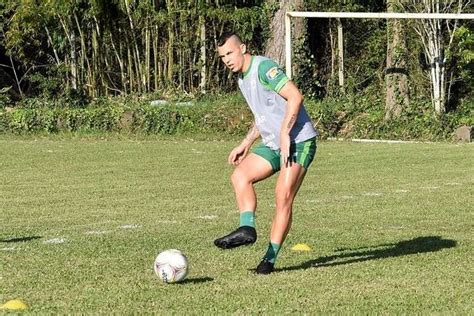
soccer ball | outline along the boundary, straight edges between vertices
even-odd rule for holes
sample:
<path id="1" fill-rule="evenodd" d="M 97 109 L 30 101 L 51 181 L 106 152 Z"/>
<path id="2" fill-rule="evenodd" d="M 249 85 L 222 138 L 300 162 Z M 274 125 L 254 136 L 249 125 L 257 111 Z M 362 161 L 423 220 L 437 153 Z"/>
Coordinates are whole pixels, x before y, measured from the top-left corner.
<path id="1" fill-rule="evenodd" d="M 188 270 L 188 262 L 186 257 L 181 251 L 174 249 L 170 249 L 159 253 L 155 260 L 154 266 L 154 270 L 156 274 L 163 282 L 168 283 L 173 283 L 182 281 L 186 277 Z"/>

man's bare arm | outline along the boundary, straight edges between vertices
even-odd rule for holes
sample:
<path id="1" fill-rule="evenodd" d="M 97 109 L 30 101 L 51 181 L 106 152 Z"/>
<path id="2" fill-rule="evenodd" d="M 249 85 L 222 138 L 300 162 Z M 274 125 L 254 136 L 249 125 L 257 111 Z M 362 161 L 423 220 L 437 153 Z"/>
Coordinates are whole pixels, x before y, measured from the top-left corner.
<path id="1" fill-rule="evenodd" d="M 260 137 L 260 134 L 256 126 L 255 122 L 254 122 L 251 127 L 243 141 L 241 143 L 242 145 L 250 147 L 256 139 Z"/>
<path id="2" fill-rule="evenodd" d="M 253 124 L 246 136 L 238 146 L 233 149 L 229 155 L 228 159 L 228 163 L 230 164 L 237 165 L 246 157 L 254 141 L 259 137 L 260 137 L 260 134 L 254 122 Z"/>

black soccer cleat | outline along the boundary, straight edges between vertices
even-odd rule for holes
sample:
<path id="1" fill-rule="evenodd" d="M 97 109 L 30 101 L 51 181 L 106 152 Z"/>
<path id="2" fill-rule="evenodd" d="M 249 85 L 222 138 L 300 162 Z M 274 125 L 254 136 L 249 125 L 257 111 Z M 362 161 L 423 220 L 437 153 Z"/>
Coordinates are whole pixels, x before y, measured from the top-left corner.
<path id="1" fill-rule="evenodd" d="M 260 274 L 267 275 L 273 272 L 274 270 L 274 263 L 270 262 L 265 259 L 263 259 L 259 264 L 256 269 L 255 272 L 256 274 Z"/>
<path id="2" fill-rule="evenodd" d="M 229 249 L 237 247 L 244 245 L 247 245 L 255 243 L 257 236 L 255 228 L 248 226 L 242 226 L 229 234 L 215 240 L 214 243 L 217 247 L 224 249 Z"/>

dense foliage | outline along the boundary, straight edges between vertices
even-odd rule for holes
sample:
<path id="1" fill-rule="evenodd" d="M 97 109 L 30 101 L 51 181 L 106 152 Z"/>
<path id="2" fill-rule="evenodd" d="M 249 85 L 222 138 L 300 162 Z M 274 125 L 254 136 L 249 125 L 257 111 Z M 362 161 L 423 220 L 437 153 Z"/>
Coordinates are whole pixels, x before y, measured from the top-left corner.
<path id="1" fill-rule="evenodd" d="M 270 22 L 278 8 L 279 1 L 143 0 L 45 0 L 3 0 L 0 6 L 0 130 L 18 132 L 75 130 L 122 130 L 120 123 L 125 113 L 132 112 L 133 122 L 126 130 L 156 133 L 173 133 L 183 131 L 225 130 L 241 134 L 248 124 L 234 124 L 237 113 L 224 110 L 225 102 L 219 106 L 187 107 L 152 107 L 148 102 L 138 103 L 129 100 L 171 99 L 182 96 L 192 100 L 236 90 L 236 80 L 221 64 L 215 52 L 217 38 L 222 31 L 231 29 L 238 32 L 254 54 L 261 54 L 271 33 Z M 301 41 L 294 41 L 295 80 L 309 103 L 318 107 L 312 111 L 325 136 L 353 136 L 415 138 L 445 138 L 459 124 L 472 124 L 472 100 L 474 96 L 474 22 L 460 21 L 446 55 L 446 74 L 448 89 L 447 116 L 436 118 L 430 105 L 430 70 L 419 35 L 414 30 L 414 21 L 405 21 L 407 51 L 402 55 L 408 62 L 405 71 L 408 75 L 410 103 L 401 117 L 390 122 L 384 120 L 388 26 L 385 20 L 344 19 L 341 24 L 344 34 L 344 87 L 338 82 L 337 21 L 333 19 L 307 19 Z M 334 1 L 305 1 L 304 6 L 307 11 L 383 12 L 387 10 L 386 1 L 352 0 Z"/>
<path id="2" fill-rule="evenodd" d="M 42 1 L 24 0 L 5 0 L 0 5 L 0 53 L 3 63 L 14 67 L 5 68 L 3 76 L 8 76 L 7 84 L 12 85 L 18 94 L 55 96 L 77 90 L 82 94 L 94 97 L 100 96 L 170 90 L 186 91 L 228 89 L 234 86 L 223 66 L 219 63 L 215 51 L 216 39 L 224 29 L 234 29 L 258 51 L 263 44 L 260 34 L 268 24 L 265 11 L 266 7 L 258 1 L 188 1 L 80 0 L 71 1 L 55 0 Z M 21 84 L 15 85 L 15 76 Z M 10 63 L 9 56 L 14 57 Z"/>
<path id="3" fill-rule="evenodd" d="M 168 101 L 162 100 L 154 100 L 149 97 L 136 98 L 132 96 L 94 99 L 87 108 L 77 107 L 72 99 L 63 105 L 64 100 L 38 99 L 29 99 L 16 108 L 0 112 L 0 133 L 28 134 L 75 133 L 84 134 L 109 132 L 122 134 L 161 135 L 208 135 L 212 137 L 225 138 L 229 135 L 245 135 L 251 124 L 252 116 L 242 97 L 238 94 L 227 94 L 197 101 L 179 100 Z M 454 129 L 461 125 L 474 125 L 473 101 L 463 103 L 456 112 L 451 112 L 440 118 L 433 115 L 429 101 L 418 100 L 411 105 L 398 120 L 387 122 L 383 120 L 383 111 L 376 99 L 362 98 L 329 99 L 322 101 L 307 100 L 305 106 L 316 124 L 321 139 L 334 138 L 359 138 L 444 141 L 452 140 Z"/>

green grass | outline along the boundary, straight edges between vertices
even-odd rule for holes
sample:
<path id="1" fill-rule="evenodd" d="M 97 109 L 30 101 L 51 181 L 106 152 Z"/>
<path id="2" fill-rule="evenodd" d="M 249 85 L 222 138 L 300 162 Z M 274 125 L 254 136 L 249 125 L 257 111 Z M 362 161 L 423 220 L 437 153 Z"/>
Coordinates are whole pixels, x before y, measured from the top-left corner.
<path id="1" fill-rule="evenodd" d="M 336 313 L 353 314 L 406 313 L 473 314 L 473 263 L 474 147 L 469 144 L 360 144 L 345 142 L 324 142 L 319 144 L 317 157 L 306 178 L 295 203 L 294 224 L 277 262 L 278 272 L 269 276 L 256 276 L 252 272 L 266 249 L 273 210 L 274 177 L 256 186 L 259 202 L 257 225 L 259 240 L 253 246 L 227 251 L 216 249 L 212 243 L 213 239 L 233 229 L 239 220 L 229 179 L 232 168 L 225 163 L 234 141 L 195 141 L 188 139 L 143 140 L 97 139 L 39 139 L 2 136 L 0 140 L 0 253 L 1 259 L 0 304 L 17 297 L 28 303 L 30 312 L 70 314 L 86 313 L 229 314 Z M 177 247 L 186 253 L 190 262 L 190 273 L 184 284 L 168 285 L 159 282 L 153 271 L 153 260 L 161 250 Z M 294 253 L 289 248 L 298 243 L 306 243 L 312 247 L 312 252 Z M 63 239 L 64 243 L 46 243 L 54 238 Z"/>

